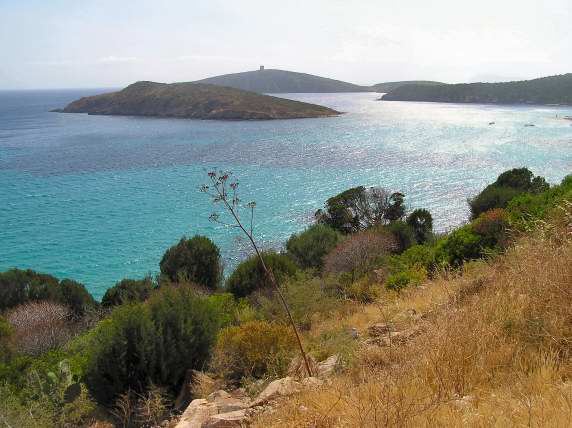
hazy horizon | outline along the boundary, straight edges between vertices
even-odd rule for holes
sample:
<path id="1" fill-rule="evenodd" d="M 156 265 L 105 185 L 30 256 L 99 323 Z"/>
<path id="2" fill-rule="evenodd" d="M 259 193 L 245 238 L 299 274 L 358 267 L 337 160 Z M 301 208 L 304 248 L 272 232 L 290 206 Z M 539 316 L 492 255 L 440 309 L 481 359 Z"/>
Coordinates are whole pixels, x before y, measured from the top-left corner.
<path id="1" fill-rule="evenodd" d="M 540 5 L 535 1 L 483 1 L 478 4 L 460 4 L 456 1 L 446 0 L 431 4 L 417 0 L 395 6 L 391 2 L 364 0 L 350 6 L 339 0 L 292 1 L 288 2 L 245 0 L 229 3 L 218 0 L 193 4 L 177 0 L 161 5 L 151 0 L 115 2 L 102 0 L 86 3 L 68 0 L 18 2 L 14 0 L 3 0 L 0 4 L 0 89 L 116 88 L 141 80 L 165 82 L 192 81 L 216 75 L 253 70 L 264 64 L 268 68 L 303 72 L 364 85 L 401 80 L 435 80 L 451 83 L 461 82 L 521 80 L 572 72 L 572 57 L 568 54 L 572 43 L 572 3 L 568 0 L 550 0 Z"/>

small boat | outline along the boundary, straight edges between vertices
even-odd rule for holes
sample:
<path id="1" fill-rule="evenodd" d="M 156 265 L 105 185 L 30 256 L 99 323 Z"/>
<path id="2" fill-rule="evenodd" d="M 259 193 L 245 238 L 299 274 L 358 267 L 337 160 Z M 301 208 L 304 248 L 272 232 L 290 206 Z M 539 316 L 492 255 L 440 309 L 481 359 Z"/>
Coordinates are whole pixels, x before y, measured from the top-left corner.
<path id="1" fill-rule="evenodd" d="M 564 116 L 563 118 L 564 120 L 568 120 L 572 121 L 572 116 Z"/>
<path id="2" fill-rule="evenodd" d="M 530 123 L 523 125 L 526 127 L 535 127 L 535 125 Z"/>
<path id="3" fill-rule="evenodd" d="M 494 120 L 493 122 L 489 122 L 488 125 L 495 125 L 495 124 Z"/>

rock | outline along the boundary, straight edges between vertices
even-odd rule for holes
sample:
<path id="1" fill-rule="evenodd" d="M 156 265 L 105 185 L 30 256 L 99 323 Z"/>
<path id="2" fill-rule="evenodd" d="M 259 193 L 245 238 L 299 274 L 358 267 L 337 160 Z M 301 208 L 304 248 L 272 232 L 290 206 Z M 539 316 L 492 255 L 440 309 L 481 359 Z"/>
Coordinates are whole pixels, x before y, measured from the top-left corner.
<path id="1" fill-rule="evenodd" d="M 356 340 L 359 339 L 360 335 L 358 329 L 354 327 L 353 326 L 350 330 L 350 334 L 352 338 L 352 339 Z"/>
<path id="2" fill-rule="evenodd" d="M 383 269 L 378 269 L 373 271 L 373 278 L 375 282 L 379 284 L 383 284 L 385 281 L 387 277 L 387 272 Z"/>
<path id="3" fill-rule="evenodd" d="M 211 416 L 217 414 L 217 408 L 216 404 L 208 402 L 206 399 L 194 399 L 189 405 L 181 417 L 175 428 L 201 428 L 208 420 Z"/>
<path id="4" fill-rule="evenodd" d="M 304 361 L 301 356 L 296 356 L 298 357 L 293 358 L 290 364 L 287 372 L 288 376 L 298 379 L 301 379 L 308 376 Z M 314 358 L 308 355 L 307 357 L 311 372 L 314 376 L 318 371 L 317 363 Z"/>
<path id="5" fill-rule="evenodd" d="M 317 375 L 319 378 L 323 378 L 328 377 L 336 371 L 339 367 L 341 362 L 341 357 L 337 354 L 331 356 L 322 362 L 318 363 L 318 367 Z"/>
<path id="6" fill-rule="evenodd" d="M 244 426 L 246 421 L 248 417 L 245 409 L 230 412 L 217 414 L 210 417 L 206 423 L 201 427 L 208 428 L 224 428 L 239 427 Z"/>
<path id="7" fill-rule="evenodd" d="M 368 328 L 368 335 L 371 337 L 377 337 L 381 336 L 386 335 L 394 330 L 393 326 L 392 326 L 388 323 L 377 323 L 370 325 Z"/>
<path id="8" fill-rule="evenodd" d="M 232 395 L 223 390 L 219 390 L 214 392 L 207 397 L 207 401 L 216 404 L 217 408 L 217 413 L 226 413 L 244 409 L 248 407 L 250 403 L 246 397 L 239 398 L 231 396 Z"/>
<path id="9" fill-rule="evenodd" d="M 240 426 L 241 422 L 231 422 L 240 419 L 238 416 L 241 411 L 244 420 L 245 416 L 245 410 L 250 406 L 250 402 L 246 397 L 241 398 L 233 396 L 224 390 L 220 390 L 212 393 L 205 399 L 196 399 L 192 401 L 183 414 L 175 428 L 200 428 L 204 426 L 214 426 L 218 427 L 229 426 Z M 219 415 L 227 415 L 227 417 L 221 418 L 215 418 L 213 422 L 212 417 Z M 207 425 L 214 422 L 218 425 Z M 233 425 L 228 425 L 231 423 L 236 423 Z"/>
<path id="10" fill-rule="evenodd" d="M 279 379 L 272 382 L 263 390 L 252 404 L 251 406 L 258 406 L 278 397 L 290 395 L 297 392 L 301 390 L 302 384 L 296 381 L 291 377 L 284 377 L 286 378 Z"/>
<path id="11" fill-rule="evenodd" d="M 313 388 L 321 386 L 324 382 L 320 379 L 316 377 L 306 377 L 308 378 L 304 378 L 301 382 L 304 387 L 309 388 Z"/>

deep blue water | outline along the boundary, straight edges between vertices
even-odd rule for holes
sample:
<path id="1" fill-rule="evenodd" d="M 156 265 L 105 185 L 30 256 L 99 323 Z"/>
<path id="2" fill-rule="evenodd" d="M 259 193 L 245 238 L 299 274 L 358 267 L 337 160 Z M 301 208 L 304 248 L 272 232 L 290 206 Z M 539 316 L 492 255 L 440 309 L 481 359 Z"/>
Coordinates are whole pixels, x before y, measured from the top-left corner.
<path id="1" fill-rule="evenodd" d="M 48 112 L 82 96 L 102 92 L 92 90 L 48 91 L 0 92 L 0 271 L 11 267 L 30 268 L 81 281 L 98 297 L 118 280 L 157 271 L 162 253 L 183 235 L 199 233 L 210 236 L 222 249 L 229 268 L 247 253 L 245 242 L 237 241 L 235 232 L 208 222 L 208 215 L 214 210 L 208 198 L 197 190 L 200 184 L 207 182 L 206 172 L 214 167 L 232 170 L 240 179 L 243 200 L 257 200 L 256 235 L 267 246 L 278 247 L 291 233 L 302 230 L 327 198 L 353 185 L 379 185 L 404 192 L 409 207 L 428 207 L 434 215 L 437 229 L 443 230 L 467 220 L 467 199 L 509 167 L 526 166 L 555 184 L 572 171 L 572 123 L 561 118 L 572 113 L 572 108 L 465 105 L 374 101 L 378 94 L 290 94 L 286 97 L 322 104 L 348 113 L 337 118 L 252 122 L 231 122 L 76 115 Z"/>

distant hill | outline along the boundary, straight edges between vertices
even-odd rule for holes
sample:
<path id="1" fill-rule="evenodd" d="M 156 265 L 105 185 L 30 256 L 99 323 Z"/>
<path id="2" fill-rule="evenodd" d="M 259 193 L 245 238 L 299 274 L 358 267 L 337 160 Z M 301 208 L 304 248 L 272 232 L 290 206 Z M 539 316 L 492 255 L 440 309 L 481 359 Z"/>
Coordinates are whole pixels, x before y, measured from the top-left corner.
<path id="1" fill-rule="evenodd" d="M 372 86 L 376 92 L 385 93 L 392 91 L 402 86 L 411 84 L 428 85 L 441 85 L 445 83 L 435 81 L 413 80 L 411 81 L 405 81 L 387 82 L 376 84 Z"/>
<path id="2" fill-rule="evenodd" d="M 168 84 L 142 81 L 135 83 L 118 92 L 86 97 L 71 103 L 63 109 L 58 111 L 68 113 L 85 113 L 97 115 L 121 115 L 209 119 L 240 120 L 281 119 L 324 117 L 338 115 L 339 112 L 326 107 L 219 86 L 195 83 L 178 83 Z"/>
<path id="3" fill-rule="evenodd" d="M 572 105 L 572 73 L 562 75 L 547 77 L 524 81 L 493 83 L 450 84 L 440 85 L 407 85 L 396 88 L 383 96 L 381 100 L 394 101 L 419 101 L 465 103 L 523 104 L 555 104 Z"/>
<path id="4" fill-rule="evenodd" d="M 197 81 L 197 83 L 204 83 L 230 87 L 250 91 L 261 93 L 326 93 L 349 92 L 371 92 L 375 91 L 371 87 L 361 86 L 350 83 L 303 73 L 272 69 L 258 70 L 217 76 Z"/>

